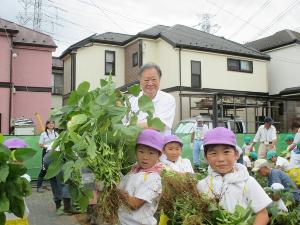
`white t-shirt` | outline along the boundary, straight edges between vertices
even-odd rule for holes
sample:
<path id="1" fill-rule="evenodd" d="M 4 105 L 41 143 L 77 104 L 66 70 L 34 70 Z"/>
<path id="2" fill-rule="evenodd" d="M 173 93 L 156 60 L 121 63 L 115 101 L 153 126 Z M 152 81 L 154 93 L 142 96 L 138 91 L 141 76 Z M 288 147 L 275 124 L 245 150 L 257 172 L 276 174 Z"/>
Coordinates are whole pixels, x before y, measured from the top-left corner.
<path id="1" fill-rule="evenodd" d="M 253 142 L 271 142 L 277 138 L 276 133 L 276 129 L 272 124 L 271 127 L 268 129 L 266 129 L 264 125 L 261 125 L 258 129 L 256 134 L 253 140 Z"/>
<path id="2" fill-rule="evenodd" d="M 203 126 L 198 126 L 197 124 L 193 127 L 192 132 L 196 132 L 195 133 L 194 139 L 197 140 L 201 140 L 205 137 L 204 136 L 209 129 L 207 125 L 205 124 L 201 125 Z"/>
<path id="3" fill-rule="evenodd" d="M 140 172 L 138 173 L 130 173 L 123 177 L 119 186 L 120 189 L 127 191 L 129 195 L 140 199 L 146 201 L 140 208 L 136 210 L 132 210 L 125 208 L 120 208 L 118 213 L 120 222 L 120 225 L 156 225 L 157 223 L 156 218 L 155 220 L 154 215 L 157 209 L 159 199 L 159 195 L 162 193 L 161 178 L 158 173 L 150 173 Z"/>
<path id="4" fill-rule="evenodd" d="M 295 149 L 291 151 L 290 163 L 289 167 L 292 168 L 300 168 L 300 153 L 295 153 L 299 150 Z"/>
<path id="5" fill-rule="evenodd" d="M 165 129 L 163 133 L 166 134 L 171 134 L 171 130 L 173 123 L 175 115 L 175 110 L 176 106 L 175 99 L 172 95 L 165 92 L 159 90 L 156 95 L 152 100 L 152 101 L 154 105 L 154 117 L 158 117 L 165 125 Z M 138 97 L 136 97 L 132 96 L 129 100 L 131 104 L 131 110 L 136 113 L 139 109 L 138 104 L 138 99 L 143 95 L 142 91 Z M 138 117 L 138 121 L 141 122 L 146 122 L 147 120 L 147 116 L 148 114 L 144 112 L 139 112 Z"/>
<path id="6" fill-rule="evenodd" d="M 285 171 L 289 170 L 289 168 L 290 164 L 288 160 L 282 157 L 278 156 L 276 161 L 275 166 Z"/>
<path id="7" fill-rule="evenodd" d="M 160 156 L 160 161 L 168 168 L 176 172 L 184 173 L 186 172 L 190 173 L 194 173 L 194 172 L 193 168 L 189 159 L 184 159 L 180 156 L 177 161 L 173 162 L 168 160 L 166 156 L 167 155 L 162 154 L 161 158 Z"/>
<path id="8" fill-rule="evenodd" d="M 45 131 L 40 135 L 39 144 L 41 144 L 45 145 L 45 148 L 48 148 L 51 143 L 58 137 L 58 133 L 53 130 L 52 131 L 48 130 L 46 131 L 48 132 Z"/>
<path id="9" fill-rule="evenodd" d="M 209 197 L 214 198 L 217 196 L 220 196 L 220 205 L 230 212 L 234 212 L 236 204 L 244 208 L 248 208 L 249 203 L 252 210 L 256 213 L 265 208 L 269 205 L 272 201 L 255 179 L 249 175 L 246 167 L 242 164 L 236 163 L 234 168 L 234 172 L 227 174 L 223 176 L 215 172 L 209 166 L 209 175 L 204 179 L 199 181 L 197 185 L 197 189 L 202 193 L 206 193 Z"/>

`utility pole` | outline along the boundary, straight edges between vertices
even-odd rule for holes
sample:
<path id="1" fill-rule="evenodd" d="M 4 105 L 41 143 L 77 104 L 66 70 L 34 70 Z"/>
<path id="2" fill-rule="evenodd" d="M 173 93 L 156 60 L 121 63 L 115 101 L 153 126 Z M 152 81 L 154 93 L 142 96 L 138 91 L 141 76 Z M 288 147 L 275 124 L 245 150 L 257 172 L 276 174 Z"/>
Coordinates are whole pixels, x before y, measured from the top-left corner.
<path id="1" fill-rule="evenodd" d="M 34 0 L 34 7 L 33 24 L 33 29 L 37 31 L 41 31 L 42 15 L 42 0 Z"/>
<path id="2" fill-rule="evenodd" d="M 21 10 L 18 14 L 17 19 L 19 24 L 23 26 L 27 26 L 29 22 L 33 21 L 32 20 L 32 18 L 30 14 L 30 9 L 32 8 L 32 4 L 31 0 L 18 0 L 22 8 L 22 13 Z"/>

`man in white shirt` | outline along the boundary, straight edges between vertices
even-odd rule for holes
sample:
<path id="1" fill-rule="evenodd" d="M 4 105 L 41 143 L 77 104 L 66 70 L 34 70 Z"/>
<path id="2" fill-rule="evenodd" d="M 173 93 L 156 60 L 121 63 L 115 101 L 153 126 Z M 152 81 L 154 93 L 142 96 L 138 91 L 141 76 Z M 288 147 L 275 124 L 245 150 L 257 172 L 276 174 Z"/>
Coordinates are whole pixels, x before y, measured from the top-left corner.
<path id="1" fill-rule="evenodd" d="M 200 155 L 201 146 L 203 145 L 203 139 L 205 134 L 208 130 L 208 126 L 207 125 L 203 123 L 203 119 L 201 116 L 197 116 L 196 119 L 196 124 L 194 128 L 193 129 L 191 139 L 191 143 L 193 143 L 193 163 L 196 171 L 199 168 L 200 164 L 200 156 L 202 161 L 203 159 L 203 153 L 202 151 Z"/>
<path id="2" fill-rule="evenodd" d="M 261 125 L 258 129 L 256 134 L 253 140 L 253 142 L 251 146 L 251 151 L 257 142 L 261 142 L 260 143 L 258 151 L 258 158 L 266 158 L 267 151 L 270 150 L 277 151 L 275 150 L 276 138 L 277 140 L 276 132 L 276 128 L 272 125 L 272 121 L 273 121 L 271 117 L 266 117 L 264 120 L 264 125 Z"/>
<path id="3" fill-rule="evenodd" d="M 142 91 L 138 97 L 133 96 L 130 98 L 131 108 L 133 112 L 139 112 L 138 99 L 143 95 L 147 96 L 151 98 L 154 105 L 154 117 L 158 117 L 164 124 L 165 128 L 163 132 L 165 134 L 171 134 L 171 130 L 173 123 L 175 115 L 175 109 L 176 107 L 175 98 L 171 95 L 165 92 L 159 90 L 160 86 L 161 72 L 159 66 L 153 63 L 149 63 L 141 67 L 139 74 L 140 84 Z M 141 110 L 138 114 L 138 125 L 144 128 L 148 128 L 147 121 L 147 113 L 141 112 Z"/>

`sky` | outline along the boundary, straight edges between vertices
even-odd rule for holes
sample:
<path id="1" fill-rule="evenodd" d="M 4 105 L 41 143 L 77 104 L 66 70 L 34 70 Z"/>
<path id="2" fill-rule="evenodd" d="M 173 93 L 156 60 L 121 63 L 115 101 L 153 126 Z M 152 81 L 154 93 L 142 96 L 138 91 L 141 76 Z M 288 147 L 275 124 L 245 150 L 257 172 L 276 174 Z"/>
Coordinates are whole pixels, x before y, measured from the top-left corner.
<path id="1" fill-rule="evenodd" d="M 212 27 L 211 31 L 214 35 L 221 36 L 236 42 L 243 43 L 259 39 L 263 37 L 271 35 L 278 31 L 285 29 L 289 29 L 300 32 L 300 0 L 185 0 L 83 0 L 39 0 L 43 3 L 41 9 L 42 14 L 41 31 L 52 36 L 55 42 L 58 47 L 53 55 L 58 56 L 71 45 L 95 33 L 113 32 L 129 34 L 135 34 L 158 24 L 170 26 L 177 24 L 185 25 L 197 29 L 201 29 L 204 15 L 209 15 L 209 20 Z M 28 20 L 25 26 L 32 28 L 33 8 L 33 4 L 36 0 L 1 0 L 0 17 L 13 22 L 20 23 L 18 18 L 21 15 Z M 27 16 L 24 17 L 24 2 L 32 2 L 32 6 L 28 6 Z"/>

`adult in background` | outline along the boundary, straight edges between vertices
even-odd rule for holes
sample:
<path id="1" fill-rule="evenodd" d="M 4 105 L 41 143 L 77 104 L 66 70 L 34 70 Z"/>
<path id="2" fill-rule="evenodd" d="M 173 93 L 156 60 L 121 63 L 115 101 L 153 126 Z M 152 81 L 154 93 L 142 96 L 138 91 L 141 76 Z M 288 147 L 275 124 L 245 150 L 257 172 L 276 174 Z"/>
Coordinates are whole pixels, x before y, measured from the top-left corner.
<path id="1" fill-rule="evenodd" d="M 202 160 L 204 160 L 203 155 L 204 157 L 204 153 L 202 152 L 201 151 L 201 147 L 203 144 L 203 139 L 205 134 L 208 130 L 208 126 L 207 125 L 203 123 L 203 119 L 201 116 L 197 116 L 196 119 L 196 124 L 193 129 L 192 132 L 191 139 L 191 143 L 193 143 L 193 162 L 195 170 L 198 171 L 200 166 L 200 156 Z"/>
<path id="2" fill-rule="evenodd" d="M 138 97 L 134 97 L 134 96 L 130 98 L 131 107 L 133 112 L 137 112 L 139 110 L 138 103 L 138 99 L 143 95 L 148 96 L 152 101 L 154 105 L 154 117 L 158 117 L 162 121 L 164 125 L 164 129 L 163 134 L 171 134 L 171 130 L 175 115 L 175 111 L 176 105 L 175 100 L 173 96 L 165 92 L 159 90 L 160 88 L 160 82 L 162 74 L 161 70 L 159 66 L 153 63 L 147 63 L 140 68 L 139 75 L 140 84 L 142 91 Z M 138 117 L 138 125 L 144 128 L 148 128 L 147 121 L 147 113 L 139 112 Z"/>
<path id="3" fill-rule="evenodd" d="M 45 176 L 47 171 L 45 167 L 44 161 L 44 157 L 50 144 L 58 137 L 58 133 L 55 130 L 55 122 L 53 121 L 48 120 L 47 122 L 46 120 L 45 131 L 40 135 L 39 144 L 39 145 L 42 149 L 42 163 L 41 170 L 38 177 L 37 184 L 37 192 L 41 193 L 43 192 L 42 188 L 43 180 Z"/>
<path id="4" fill-rule="evenodd" d="M 272 124 L 273 121 L 271 117 L 265 117 L 264 121 L 264 125 L 259 126 L 259 127 L 255 136 L 252 143 L 250 150 L 251 152 L 253 149 L 253 148 L 257 142 L 261 142 L 260 143 L 258 151 L 258 158 L 266 158 L 267 151 L 271 150 L 276 151 L 275 146 L 277 137 L 276 134 L 276 129 Z"/>
<path id="5" fill-rule="evenodd" d="M 298 121 L 294 121 L 292 124 L 292 130 L 297 133 L 296 134 L 295 136 L 292 144 L 288 146 L 288 150 L 291 151 L 297 147 L 297 143 L 300 142 L 300 122 Z"/>

